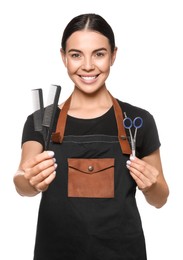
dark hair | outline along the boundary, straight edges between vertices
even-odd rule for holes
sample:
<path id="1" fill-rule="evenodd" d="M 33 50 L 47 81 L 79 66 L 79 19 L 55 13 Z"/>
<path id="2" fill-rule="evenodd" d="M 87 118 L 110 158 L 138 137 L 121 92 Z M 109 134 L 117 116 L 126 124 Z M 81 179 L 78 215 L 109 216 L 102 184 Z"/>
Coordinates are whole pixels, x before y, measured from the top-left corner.
<path id="1" fill-rule="evenodd" d="M 66 48 L 66 43 L 67 39 L 71 36 L 72 33 L 85 29 L 90 29 L 88 30 L 96 31 L 108 38 L 111 47 L 111 51 L 113 52 L 115 48 L 115 39 L 113 31 L 111 27 L 106 21 L 106 20 L 99 15 L 93 13 L 90 13 L 86 14 L 82 14 L 73 18 L 68 24 L 64 30 L 61 42 L 61 46 L 64 52 Z"/>

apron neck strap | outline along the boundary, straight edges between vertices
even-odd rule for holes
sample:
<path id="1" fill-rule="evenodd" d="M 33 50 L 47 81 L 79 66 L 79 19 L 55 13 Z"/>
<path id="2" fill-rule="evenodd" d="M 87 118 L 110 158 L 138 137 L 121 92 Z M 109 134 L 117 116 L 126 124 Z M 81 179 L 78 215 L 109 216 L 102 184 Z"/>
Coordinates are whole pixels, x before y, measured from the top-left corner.
<path id="1" fill-rule="evenodd" d="M 127 138 L 123 123 L 123 115 L 122 110 L 119 104 L 115 98 L 109 93 L 113 102 L 114 111 L 116 119 L 118 131 L 118 138 L 121 148 L 123 154 L 131 154 L 131 150 L 130 145 Z M 65 102 L 61 110 L 60 111 L 59 117 L 57 122 L 56 131 L 55 133 L 52 133 L 52 137 L 51 138 L 54 143 L 62 143 L 64 136 L 65 127 L 66 125 L 67 115 L 70 105 L 72 94 Z"/>
<path id="2" fill-rule="evenodd" d="M 113 102 L 114 111 L 116 119 L 118 131 L 118 138 L 121 148 L 123 154 L 131 154 L 131 148 L 126 135 L 125 129 L 123 123 L 123 114 L 122 109 L 119 104 L 117 100 L 109 93 Z"/>

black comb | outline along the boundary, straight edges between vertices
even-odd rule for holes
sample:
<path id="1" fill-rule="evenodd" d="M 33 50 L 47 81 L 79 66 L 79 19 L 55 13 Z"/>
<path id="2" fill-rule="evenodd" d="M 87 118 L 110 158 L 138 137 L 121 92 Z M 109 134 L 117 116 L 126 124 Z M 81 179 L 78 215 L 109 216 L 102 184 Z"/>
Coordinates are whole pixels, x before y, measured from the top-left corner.
<path id="1" fill-rule="evenodd" d="M 34 121 L 34 127 L 35 131 L 39 131 L 41 132 L 43 128 L 42 127 L 42 123 L 44 112 L 43 95 L 42 89 L 33 89 L 32 91 L 33 107 L 34 111 L 33 115 Z"/>
<path id="2" fill-rule="evenodd" d="M 45 148 L 47 151 L 50 140 L 53 127 L 54 119 L 58 104 L 61 88 L 59 85 L 51 85 L 49 90 L 47 103 L 45 108 L 44 109 L 43 96 L 42 89 L 34 89 L 32 90 L 33 96 L 34 114 L 33 112 L 34 122 L 34 127 L 35 131 L 40 131 L 43 135 L 44 140 L 45 144 Z"/>

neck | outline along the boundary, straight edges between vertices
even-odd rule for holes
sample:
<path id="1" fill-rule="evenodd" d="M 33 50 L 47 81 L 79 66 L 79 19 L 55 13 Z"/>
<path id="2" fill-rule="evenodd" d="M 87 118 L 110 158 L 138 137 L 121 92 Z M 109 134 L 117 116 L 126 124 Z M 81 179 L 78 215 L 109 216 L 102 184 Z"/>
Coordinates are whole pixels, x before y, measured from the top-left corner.
<path id="1" fill-rule="evenodd" d="M 106 87 L 101 89 L 95 93 L 90 94 L 84 93 L 75 89 L 72 94 L 72 97 L 70 107 L 68 113 L 69 115 L 80 118 L 94 118 L 102 115 L 108 111 L 111 107 L 113 104 L 110 95 Z"/>
<path id="2" fill-rule="evenodd" d="M 86 93 L 84 93 L 76 88 L 74 90 L 72 94 L 72 97 L 71 104 L 70 108 L 73 108 L 82 107 L 86 109 L 91 107 L 92 108 L 100 106 L 109 106 L 109 108 L 112 104 L 112 101 L 108 91 L 106 87 L 104 87 L 95 92 L 90 94 Z"/>

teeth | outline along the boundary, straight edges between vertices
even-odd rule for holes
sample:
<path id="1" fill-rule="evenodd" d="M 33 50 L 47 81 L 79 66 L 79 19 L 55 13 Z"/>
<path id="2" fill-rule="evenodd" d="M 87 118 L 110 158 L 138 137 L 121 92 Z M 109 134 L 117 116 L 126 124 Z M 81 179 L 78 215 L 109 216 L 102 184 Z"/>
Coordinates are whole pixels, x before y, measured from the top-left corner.
<path id="1" fill-rule="evenodd" d="M 83 76 L 81 77 L 85 80 L 91 80 L 96 78 L 96 76 L 92 76 L 88 77 Z"/>

